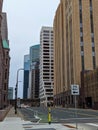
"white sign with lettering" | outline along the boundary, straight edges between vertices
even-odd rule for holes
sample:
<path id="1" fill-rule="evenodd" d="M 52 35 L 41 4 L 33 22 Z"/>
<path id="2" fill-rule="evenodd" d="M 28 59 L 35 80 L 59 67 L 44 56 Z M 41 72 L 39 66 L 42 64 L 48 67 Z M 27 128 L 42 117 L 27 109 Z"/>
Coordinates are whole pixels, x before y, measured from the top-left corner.
<path id="1" fill-rule="evenodd" d="M 79 85 L 71 85 L 71 95 L 79 95 Z"/>

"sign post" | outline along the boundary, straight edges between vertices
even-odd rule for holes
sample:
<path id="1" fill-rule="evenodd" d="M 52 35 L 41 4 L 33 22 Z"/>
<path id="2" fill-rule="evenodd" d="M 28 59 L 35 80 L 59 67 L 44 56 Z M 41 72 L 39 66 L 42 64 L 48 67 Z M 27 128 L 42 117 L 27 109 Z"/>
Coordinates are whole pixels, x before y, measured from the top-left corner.
<path id="1" fill-rule="evenodd" d="M 75 85 L 71 85 L 71 96 L 72 94 L 75 98 L 75 116 L 77 119 L 77 108 L 76 110 L 77 106 L 77 101 L 76 96 L 79 95 L 79 85 L 73 84 Z M 76 129 L 78 129 L 77 124 L 77 120 L 76 123 Z"/>

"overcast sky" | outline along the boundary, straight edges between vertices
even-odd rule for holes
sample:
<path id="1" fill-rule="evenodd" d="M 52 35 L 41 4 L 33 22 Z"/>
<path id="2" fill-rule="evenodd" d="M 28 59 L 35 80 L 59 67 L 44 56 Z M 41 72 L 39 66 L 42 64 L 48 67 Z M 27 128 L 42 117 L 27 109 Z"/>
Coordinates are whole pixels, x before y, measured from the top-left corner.
<path id="1" fill-rule="evenodd" d="M 40 30 L 42 26 L 53 26 L 53 22 L 54 16 L 60 0 L 4 0 L 3 9 L 3 11 L 7 13 L 8 31 L 8 35 L 10 46 L 10 55 L 11 59 L 10 64 L 10 73 L 9 86 L 11 87 L 15 87 L 16 83 L 16 75 L 17 71 L 19 68 L 23 68 L 24 56 L 24 55 L 29 53 L 29 50 L 30 46 L 34 45 L 39 43 L 40 35 Z M 23 93 L 22 92 L 23 88 L 22 84 L 23 84 L 23 77 L 22 72 L 23 71 L 19 72 L 19 80 L 22 81 L 22 82 L 19 82 L 19 89 L 18 96 L 21 97 L 22 97 Z"/>

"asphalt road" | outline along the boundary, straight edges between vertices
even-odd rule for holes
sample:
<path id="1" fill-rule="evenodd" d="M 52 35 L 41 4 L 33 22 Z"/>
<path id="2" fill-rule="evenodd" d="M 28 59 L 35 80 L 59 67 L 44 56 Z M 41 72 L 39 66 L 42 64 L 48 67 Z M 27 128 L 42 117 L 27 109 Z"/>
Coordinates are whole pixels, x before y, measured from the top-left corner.
<path id="1" fill-rule="evenodd" d="M 77 109 L 77 111 L 74 109 L 66 108 L 68 109 L 64 108 L 51 108 L 52 121 L 51 122 L 52 124 L 56 123 L 60 123 L 64 125 L 68 124 L 73 126 L 76 127 L 76 123 L 79 130 L 98 130 L 98 111 L 87 109 Z M 35 116 L 37 116 L 41 118 L 40 123 L 47 123 L 48 121 L 48 109 L 45 107 L 29 107 L 27 108 L 23 108 L 19 109 L 23 115 L 24 119 L 27 120 L 31 121 L 32 122 L 36 122 L 40 119 L 36 119 Z M 44 130 L 48 130 L 50 129 L 46 129 Z M 56 129 L 52 129 L 50 130 L 54 130 Z M 77 114 L 76 116 L 76 111 L 77 113 Z"/>
<path id="2" fill-rule="evenodd" d="M 98 123 L 98 111 L 86 109 L 77 109 L 75 112 L 75 109 L 65 108 L 51 108 L 52 122 L 63 123 L 77 123 L 75 122 L 80 123 Z M 35 115 L 41 118 L 42 119 L 41 122 L 48 122 L 48 109 L 45 107 L 33 107 L 31 108 L 22 108 L 20 109 L 22 114 L 23 114 L 25 119 L 27 120 L 34 121 L 35 117 L 34 115 Z"/>

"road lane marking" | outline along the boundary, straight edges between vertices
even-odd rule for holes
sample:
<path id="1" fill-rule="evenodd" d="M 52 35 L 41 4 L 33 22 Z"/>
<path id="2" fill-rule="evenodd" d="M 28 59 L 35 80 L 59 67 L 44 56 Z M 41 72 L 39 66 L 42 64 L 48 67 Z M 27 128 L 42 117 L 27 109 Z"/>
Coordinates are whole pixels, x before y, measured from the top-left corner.
<path id="1" fill-rule="evenodd" d="M 78 115 L 82 115 L 94 117 L 98 118 L 98 116 L 87 114 L 82 113 L 78 112 L 77 113 Z M 73 112 L 69 110 L 70 111 L 66 110 L 68 111 L 64 110 L 66 111 L 59 109 L 61 111 L 69 113 L 75 113 L 75 111 Z"/>
<path id="2" fill-rule="evenodd" d="M 88 125 L 94 126 L 98 127 L 98 124 L 90 123 L 85 123 Z"/>

